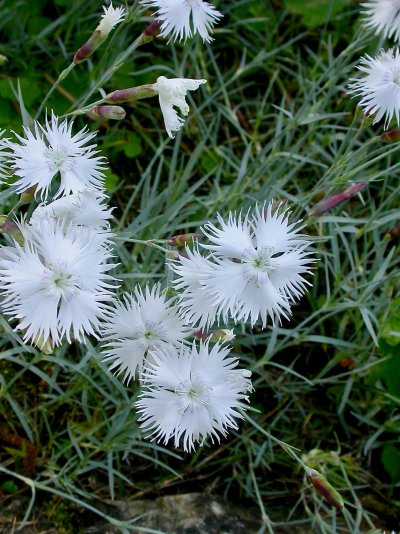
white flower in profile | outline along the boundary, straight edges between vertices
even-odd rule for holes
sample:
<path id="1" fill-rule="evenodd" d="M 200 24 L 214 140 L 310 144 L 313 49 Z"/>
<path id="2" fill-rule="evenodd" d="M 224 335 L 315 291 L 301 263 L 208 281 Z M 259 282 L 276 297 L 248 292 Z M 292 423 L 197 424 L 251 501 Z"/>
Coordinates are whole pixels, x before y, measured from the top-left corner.
<path id="1" fill-rule="evenodd" d="M 212 223 L 206 224 L 202 230 L 212 244 L 200 246 L 210 251 L 207 268 L 201 276 L 199 283 L 203 292 L 203 300 L 207 299 L 212 303 L 217 317 L 222 317 L 225 323 L 230 317 L 237 321 L 249 321 L 253 326 L 260 318 L 264 328 L 269 316 L 273 323 L 282 316 L 287 318 L 291 311 L 290 303 L 302 296 L 308 283 L 302 276 L 310 271 L 310 266 L 313 260 L 306 248 L 310 242 L 299 231 L 299 222 L 289 223 L 289 212 L 278 208 L 273 212 L 271 203 L 266 207 L 256 208 L 252 215 L 248 214 L 244 216 L 230 212 L 227 223 L 218 215 L 220 229 Z M 183 264 L 185 259 L 181 258 L 171 266 L 179 277 L 175 281 L 176 288 L 187 287 L 188 291 L 182 295 L 181 304 L 185 313 L 190 317 L 196 318 L 195 300 L 189 300 L 191 285 L 186 273 L 178 264 Z M 200 327 L 209 326 L 209 319 L 205 315 L 199 320 Z"/>
<path id="2" fill-rule="evenodd" d="M 362 78 L 353 82 L 349 87 L 349 93 L 362 97 L 358 105 L 363 108 L 366 115 L 376 115 L 373 122 L 375 124 L 385 117 L 385 127 L 386 129 L 394 116 L 399 125 L 400 97 L 400 54 L 398 49 L 395 50 L 391 49 L 387 51 L 382 51 L 377 57 L 373 58 L 367 55 L 361 59 L 361 63 L 358 67 L 361 72 L 366 75 Z"/>
<path id="3" fill-rule="evenodd" d="M 220 436 L 226 436 L 229 428 L 238 429 L 236 419 L 243 419 L 238 409 L 245 409 L 244 400 L 248 400 L 246 393 L 252 390 L 249 371 L 236 369 L 238 362 L 237 358 L 229 356 L 230 348 L 216 343 L 211 349 L 209 344 L 200 343 L 198 348 L 194 342 L 192 346 L 181 345 L 179 349 L 170 345 L 150 351 L 151 358 L 147 363 L 141 376 L 143 391 L 135 405 L 140 416 L 141 428 L 146 432 L 150 432 L 154 439 L 167 444 L 171 438 L 175 447 L 183 446 L 185 451 L 194 450 L 196 443 L 203 444 L 208 435 L 212 442 L 220 440 Z"/>
<path id="4" fill-rule="evenodd" d="M 43 345 L 49 341 L 53 345 L 59 345 L 65 337 L 69 343 L 72 338 L 82 342 L 85 334 L 95 335 L 109 308 L 109 303 L 113 298 L 114 278 L 107 273 L 114 265 L 108 263 L 112 256 L 108 247 L 100 246 L 94 234 L 85 228 L 71 225 L 67 227 L 61 221 L 45 220 L 24 232 L 25 239 L 23 247 L 16 243 L 12 246 L 2 247 L 0 257 L 0 292 L 2 296 L 2 307 L 5 314 L 19 321 L 16 330 L 23 330 L 23 340 Z"/>
<path id="5" fill-rule="evenodd" d="M 386 38 L 393 38 L 398 41 L 400 41 L 400 0 L 370 0 L 360 4 L 363 9 L 362 14 L 365 16 L 363 21 L 365 26 L 374 30 L 376 34 L 380 34 Z"/>
<path id="6" fill-rule="evenodd" d="M 4 140 L 0 142 L 0 148 L 7 148 L 11 150 L 9 154 L 9 162 L 17 178 L 13 186 L 17 193 L 21 193 L 32 187 L 36 187 L 36 192 L 40 194 L 42 198 L 47 198 L 54 177 L 60 173 L 61 184 L 54 198 L 72 193 L 77 193 L 86 189 L 92 189 L 102 193 L 104 189 L 104 175 L 102 171 L 106 168 L 106 158 L 96 156 L 95 145 L 86 145 L 94 138 L 96 133 L 90 133 L 86 127 L 74 135 L 72 133 L 73 122 L 68 123 L 66 119 L 60 123 L 57 117 L 53 114 L 50 121 L 46 120 L 45 127 L 36 122 L 33 129 L 24 128 L 25 138 L 16 134 L 18 142 Z"/>
<path id="7" fill-rule="evenodd" d="M 113 208 L 109 208 L 104 202 L 104 197 L 100 197 L 93 191 L 85 190 L 80 192 L 62 197 L 50 203 L 39 205 L 32 213 L 30 220 L 31 225 L 43 220 L 54 220 L 61 219 L 67 223 L 92 228 L 99 231 L 109 229 L 109 220 L 112 216 L 111 212 Z"/>
<path id="8" fill-rule="evenodd" d="M 164 76 L 160 76 L 152 87 L 159 95 L 159 101 L 164 120 L 166 130 L 170 138 L 174 138 L 173 132 L 179 131 L 185 123 L 184 119 L 180 117 L 174 107 L 179 109 L 183 116 L 187 116 L 189 112 L 189 107 L 185 100 L 188 90 L 192 91 L 197 90 L 200 85 L 208 82 L 203 79 L 199 80 L 180 78 L 176 78 L 168 79 Z"/>
<path id="9" fill-rule="evenodd" d="M 162 294 L 159 285 L 155 285 L 150 289 L 147 285 L 144 292 L 137 286 L 134 291 L 134 295 L 124 295 L 123 301 L 117 302 L 113 311 L 109 316 L 102 328 L 102 334 L 105 341 L 103 361 L 111 362 L 110 369 L 119 374 L 124 373 L 124 379 L 127 383 L 142 371 L 144 361 L 148 351 L 168 345 L 179 346 L 189 332 L 178 312 L 174 299 L 167 300 L 166 296 Z"/>
<path id="10" fill-rule="evenodd" d="M 142 5 L 147 7 L 156 8 L 156 17 L 161 21 L 161 35 L 179 41 L 192 37 L 192 35 L 198 33 L 204 41 L 209 43 L 213 40 L 210 34 L 214 25 L 223 15 L 213 6 L 207 2 L 202 0 L 139 0 Z"/>
<path id="11" fill-rule="evenodd" d="M 121 7 L 114 8 L 111 1 L 109 7 L 103 6 L 104 13 L 99 24 L 95 30 L 98 31 L 102 34 L 106 36 L 114 29 L 114 27 L 124 20 L 125 14 L 125 8 Z"/>

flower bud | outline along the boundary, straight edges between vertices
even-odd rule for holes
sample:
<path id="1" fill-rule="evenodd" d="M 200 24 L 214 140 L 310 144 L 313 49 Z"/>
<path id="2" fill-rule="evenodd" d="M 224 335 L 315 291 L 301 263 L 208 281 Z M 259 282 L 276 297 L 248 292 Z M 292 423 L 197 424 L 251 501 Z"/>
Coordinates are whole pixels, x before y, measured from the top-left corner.
<path id="1" fill-rule="evenodd" d="M 154 20 L 148 25 L 139 38 L 139 45 L 148 43 L 149 42 L 155 37 L 160 34 L 161 30 L 160 26 L 160 22 L 156 19 L 157 20 Z"/>
<path id="2" fill-rule="evenodd" d="M 2 65 L 8 61 L 8 58 L 2 54 L 0 54 L 0 65 Z"/>
<path id="3" fill-rule="evenodd" d="M 20 202 L 23 203 L 29 203 L 35 199 L 36 186 L 34 186 L 30 187 L 20 194 Z"/>
<path id="4" fill-rule="evenodd" d="M 0 215 L 0 232 L 1 232 L 10 236 L 18 243 L 21 245 L 24 243 L 24 237 L 18 225 L 14 221 L 10 220 L 4 215 Z"/>
<path id="5" fill-rule="evenodd" d="M 391 143 L 395 142 L 400 141 L 400 130 L 398 129 L 393 129 L 395 130 L 388 131 L 383 133 L 380 138 L 382 142 Z"/>
<path id="6" fill-rule="evenodd" d="M 322 200 L 315 205 L 310 212 L 309 216 L 314 216 L 319 215 L 324 212 L 329 210 L 346 201 L 350 198 L 355 195 L 360 191 L 367 187 L 367 184 L 362 182 L 363 183 L 356 183 L 351 186 L 343 191 L 334 195 L 328 197 Z"/>
<path id="7" fill-rule="evenodd" d="M 321 493 L 327 502 L 333 506 L 337 509 L 341 511 L 344 509 L 344 502 L 341 496 L 338 492 L 327 480 L 321 473 L 314 469 L 308 468 L 307 475 L 308 478 L 313 485 L 315 489 Z"/>
<path id="8" fill-rule="evenodd" d="M 170 240 L 168 241 L 168 245 L 173 246 L 180 247 L 178 246 L 183 246 L 188 243 L 192 243 L 193 239 L 197 239 L 202 237 L 202 234 L 198 233 L 186 233 L 188 234 L 183 234 L 172 236 Z"/>
<path id="9" fill-rule="evenodd" d="M 104 101 L 108 103 L 113 104 L 132 101 L 135 101 L 140 99 L 152 97 L 158 94 L 156 90 L 155 91 L 153 87 L 153 83 L 139 86 L 120 90 L 116 90 L 106 95 Z"/>
<path id="10" fill-rule="evenodd" d="M 95 115 L 95 116 L 108 119 L 119 120 L 124 119 L 126 115 L 126 111 L 122 107 L 118 106 L 110 106 L 105 105 L 101 106 L 96 106 L 89 111 Z"/>
<path id="11" fill-rule="evenodd" d="M 236 337 L 233 330 L 225 329 L 220 329 L 216 330 L 210 330 L 206 331 L 200 330 L 195 332 L 193 335 L 194 338 L 200 340 L 208 340 L 212 342 L 230 342 Z"/>
<path id="12" fill-rule="evenodd" d="M 400 223 L 399 223 L 389 230 L 385 237 L 390 240 L 397 239 L 400 237 Z"/>

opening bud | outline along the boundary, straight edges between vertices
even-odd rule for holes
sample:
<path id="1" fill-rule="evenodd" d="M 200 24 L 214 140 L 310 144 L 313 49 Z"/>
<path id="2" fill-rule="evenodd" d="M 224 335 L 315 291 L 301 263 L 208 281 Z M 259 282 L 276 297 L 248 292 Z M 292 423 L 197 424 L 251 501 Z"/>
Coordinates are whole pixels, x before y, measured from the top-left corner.
<path id="1" fill-rule="evenodd" d="M 344 502 L 341 496 L 337 490 L 330 484 L 324 476 L 315 469 L 307 468 L 308 469 L 306 473 L 309 480 L 317 491 L 318 491 L 322 494 L 326 501 L 337 509 L 341 511 L 344 509 Z"/>
<path id="2" fill-rule="evenodd" d="M 126 111 L 122 107 L 118 106 L 109 106 L 106 105 L 102 106 L 96 106 L 89 111 L 98 117 L 115 120 L 119 120 L 124 119 L 126 115 Z"/>
<path id="3" fill-rule="evenodd" d="M 107 7 L 103 6 L 104 13 L 100 22 L 88 41 L 75 53 L 73 60 L 74 65 L 80 63 L 90 57 L 93 53 L 107 38 L 112 29 L 124 19 L 125 11 L 123 7 L 113 8 L 112 3 Z"/>

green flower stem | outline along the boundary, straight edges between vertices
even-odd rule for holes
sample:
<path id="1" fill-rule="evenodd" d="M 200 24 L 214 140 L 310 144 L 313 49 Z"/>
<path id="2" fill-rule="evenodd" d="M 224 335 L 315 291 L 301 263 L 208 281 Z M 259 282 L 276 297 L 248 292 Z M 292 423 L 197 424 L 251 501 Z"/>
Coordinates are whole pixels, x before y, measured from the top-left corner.
<path id="1" fill-rule="evenodd" d="M 118 56 L 116 60 L 103 74 L 99 79 L 82 99 L 78 104 L 80 108 L 86 103 L 93 94 L 109 80 L 110 80 L 114 73 L 118 70 L 123 66 L 125 62 L 138 47 L 152 40 L 154 36 L 142 33 L 129 47 Z"/>
<path id="2" fill-rule="evenodd" d="M 67 68 L 62 71 L 58 78 L 54 83 L 43 100 L 35 117 L 35 120 L 37 120 L 41 114 L 48 100 L 54 91 L 58 86 L 62 80 L 63 81 L 66 78 L 76 65 L 72 62 Z"/>
<path id="3" fill-rule="evenodd" d="M 122 235 L 120 238 L 116 238 L 115 237 L 116 241 L 121 240 L 122 242 L 126 242 L 138 244 L 141 244 L 160 250 L 165 253 L 169 253 L 170 249 L 163 247 L 159 244 L 157 243 L 161 243 L 166 244 L 168 240 L 148 240 L 130 239 L 124 238 Z"/>
<path id="4" fill-rule="evenodd" d="M 309 469 L 294 451 L 295 448 L 280 440 L 264 429 L 259 425 L 250 417 L 244 412 L 241 412 L 246 421 L 247 421 L 253 426 L 260 432 L 277 444 L 290 456 L 295 460 L 302 466 L 305 471 Z M 298 450 L 300 449 L 295 449 Z"/>

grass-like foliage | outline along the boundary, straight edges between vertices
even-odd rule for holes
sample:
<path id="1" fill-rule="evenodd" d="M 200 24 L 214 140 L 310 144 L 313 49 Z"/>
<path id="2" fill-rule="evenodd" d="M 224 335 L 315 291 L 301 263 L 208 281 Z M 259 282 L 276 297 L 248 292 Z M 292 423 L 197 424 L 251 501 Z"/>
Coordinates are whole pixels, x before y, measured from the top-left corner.
<path id="1" fill-rule="evenodd" d="M 302 219 L 315 256 L 310 291 L 294 306 L 292 318 L 266 327 L 228 324 L 237 334 L 231 344 L 241 366 L 251 370 L 254 389 L 243 423 L 219 444 L 208 441 L 191 453 L 146 440 L 133 405 L 140 394 L 135 380 L 126 385 L 110 371 L 100 356 L 101 344 L 89 336 L 84 344 L 74 343 L 46 351 L 24 342 L 4 315 L 0 319 L 0 499 L 6 503 L 19 494 L 29 495 L 29 506 L 17 520 L 25 522 L 43 509 L 54 522 L 62 503 L 78 504 L 126 532 L 141 532 L 141 518 L 123 522 L 103 511 L 100 500 L 153 497 L 195 491 L 210 492 L 260 509 L 260 532 L 287 532 L 279 529 L 303 525 L 306 532 L 363 532 L 396 528 L 400 521 L 398 486 L 400 482 L 400 366 L 399 231 L 400 210 L 398 143 L 384 143 L 382 123 L 373 125 L 347 93 L 349 80 L 358 76 L 356 66 L 362 53 L 376 54 L 383 42 L 361 26 L 357 4 L 347 2 L 299 2 L 310 15 L 301 18 L 294 1 L 214 1 L 224 17 L 214 28 L 213 44 L 203 44 L 198 36 L 180 44 L 157 37 L 129 54 L 123 54 L 151 21 L 151 11 L 129 1 L 125 20 L 87 61 L 78 65 L 55 87 L 38 119 L 53 111 L 60 116 L 75 117 L 75 128 L 98 130 L 96 142 L 109 163 L 106 186 L 112 207 L 119 292 L 132 291 L 135 284 L 164 283 L 172 278 L 161 243 L 175 235 L 198 232 L 201 225 L 230 213 L 273 201 L 291 209 L 294 220 Z M 46 94 L 97 24 L 103 3 L 97 0 L 0 1 L 1 53 L 9 59 L 0 66 L 0 128 L 22 133 L 22 125 L 34 118 Z M 118 89 L 154 83 L 159 76 L 208 80 L 187 98 L 191 110 L 182 130 L 172 140 L 166 135 L 157 97 L 125 104 L 126 118 L 118 122 L 74 112 Z M 338 512 L 312 486 L 301 467 L 305 465 L 324 474 L 344 498 L 345 512 Z M 4 184 L 0 193 L 1 211 L 11 219 L 32 211 L 37 202 L 21 200 Z M 344 201 L 326 209 L 322 201 L 345 190 Z M 71 519 L 68 532 L 78 532 Z M 44 505 L 51 498 L 54 506 Z"/>

